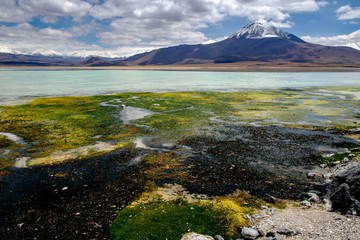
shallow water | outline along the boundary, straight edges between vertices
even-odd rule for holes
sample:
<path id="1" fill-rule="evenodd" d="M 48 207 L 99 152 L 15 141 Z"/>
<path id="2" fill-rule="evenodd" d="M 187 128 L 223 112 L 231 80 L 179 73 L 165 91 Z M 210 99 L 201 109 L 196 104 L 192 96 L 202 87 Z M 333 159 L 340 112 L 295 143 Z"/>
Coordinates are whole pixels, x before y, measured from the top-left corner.
<path id="1" fill-rule="evenodd" d="M 63 71 L 40 70 L 0 69 L 0 104 L 8 104 L 25 97 L 46 96 L 93 95 L 120 92 L 142 92 L 195 91 L 232 91 L 248 89 L 266 89 L 289 88 L 317 87 L 326 86 L 360 86 L 360 72 L 348 72 L 344 73 L 338 72 L 333 73 L 319 72 L 270 72 L 213 72 L 169 71 L 147 71 L 125 70 L 102 70 L 96 71 L 92 70 L 72 71 L 63 70 Z"/>
<path id="2" fill-rule="evenodd" d="M 128 124 L 133 121 L 144 118 L 145 117 L 153 114 L 155 113 L 151 111 L 146 109 L 138 108 L 127 106 L 123 106 L 123 109 L 120 114 L 121 114 L 120 118 L 123 122 L 124 124 Z"/>
<path id="3" fill-rule="evenodd" d="M 0 135 L 4 136 L 6 138 L 11 141 L 15 142 L 17 144 L 26 144 L 24 140 L 22 140 L 24 139 L 12 133 L 0 132 Z"/>

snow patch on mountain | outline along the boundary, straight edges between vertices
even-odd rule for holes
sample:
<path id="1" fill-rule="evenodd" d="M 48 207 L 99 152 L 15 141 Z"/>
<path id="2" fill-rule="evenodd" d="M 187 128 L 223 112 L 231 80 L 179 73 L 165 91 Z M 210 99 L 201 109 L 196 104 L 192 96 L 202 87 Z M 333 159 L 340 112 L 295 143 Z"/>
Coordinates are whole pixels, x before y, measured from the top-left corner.
<path id="1" fill-rule="evenodd" d="M 272 38 L 276 37 L 279 38 L 286 38 L 290 39 L 290 34 L 286 32 L 281 30 L 270 23 L 263 19 L 254 22 L 247 25 L 239 31 L 230 37 L 242 38 L 251 39 Z"/>
<path id="2" fill-rule="evenodd" d="M 352 43 L 349 43 L 344 45 L 344 46 L 353 48 L 357 50 L 360 50 L 360 42 L 356 42 Z"/>

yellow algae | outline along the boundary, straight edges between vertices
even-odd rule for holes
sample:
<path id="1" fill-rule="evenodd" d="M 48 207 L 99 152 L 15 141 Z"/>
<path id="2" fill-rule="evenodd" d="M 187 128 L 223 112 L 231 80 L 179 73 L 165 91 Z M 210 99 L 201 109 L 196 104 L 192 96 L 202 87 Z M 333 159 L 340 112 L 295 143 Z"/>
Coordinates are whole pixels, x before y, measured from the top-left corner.
<path id="1" fill-rule="evenodd" d="M 321 104 L 322 105 L 326 104 L 330 104 L 330 101 L 322 100 L 306 100 L 302 102 L 304 103 L 302 104 L 309 105 L 317 105 Z"/>

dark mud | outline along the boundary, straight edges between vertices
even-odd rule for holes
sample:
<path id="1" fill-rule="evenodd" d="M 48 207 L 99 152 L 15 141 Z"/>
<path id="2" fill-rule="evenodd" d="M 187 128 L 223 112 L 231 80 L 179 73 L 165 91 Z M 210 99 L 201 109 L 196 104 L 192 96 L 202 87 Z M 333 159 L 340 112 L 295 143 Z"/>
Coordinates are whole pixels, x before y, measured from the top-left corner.
<path id="1" fill-rule="evenodd" d="M 123 151 L 115 151 L 115 152 L 83 161 L 58 166 L 29 168 L 25 169 L 9 169 L 12 173 L 0 179 L 0 239 L 109 239 L 109 222 L 115 218 L 117 211 L 130 203 L 143 189 L 145 181 L 141 178 L 136 166 L 128 167 L 126 163 L 135 156 L 133 152 Z"/>
<path id="2" fill-rule="evenodd" d="M 306 173 L 310 171 L 317 165 L 313 160 L 324 154 L 344 151 L 344 147 L 350 144 L 355 145 L 356 141 L 334 133 L 269 126 L 256 127 L 252 126 L 220 125 L 207 134 L 190 137 L 178 141 L 177 146 L 162 148 L 155 143 L 150 148 L 129 150 L 118 150 L 98 157 L 57 166 L 39 167 L 20 169 L 7 169 L 10 173 L 0 179 L 0 239 L 109 239 L 109 223 L 115 218 L 118 211 L 133 201 L 144 189 L 148 180 L 153 181 L 160 185 L 164 183 L 180 183 L 193 193 L 203 193 L 214 196 L 225 195 L 237 189 L 248 190 L 259 197 L 267 193 L 284 198 L 294 198 L 315 183 L 306 178 Z M 136 164 L 129 164 L 137 157 L 150 155 L 159 156 L 169 153 L 170 159 L 167 165 L 161 169 L 161 157 L 158 163 L 152 165 L 141 161 Z M 176 159 L 182 159 L 180 164 Z M 151 172 L 152 176 L 145 173 Z"/>
<path id="3" fill-rule="evenodd" d="M 229 125 L 217 130 L 217 137 L 194 137 L 186 139 L 182 143 L 191 147 L 198 152 L 187 160 L 187 165 L 193 165 L 189 172 L 190 178 L 188 184 L 184 184 L 190 191 L 212 195 L 222 195 L 230 193 L 237 189 L 247 190 L 254 195 L 263 196 L 267 193 L 283 198 L 295 198 L 307 188 L 321 188 L 321 184 L 308 179 L 306 175 L 317 165 L 316 161 L 321 155 L 345 151 L 346 146 L 350 144 L 358 144 L 355 140 L 339 135 L 321 131 L 314 131 L 271 126 L 256 127 L 250 126 L 235 126 Z"/>

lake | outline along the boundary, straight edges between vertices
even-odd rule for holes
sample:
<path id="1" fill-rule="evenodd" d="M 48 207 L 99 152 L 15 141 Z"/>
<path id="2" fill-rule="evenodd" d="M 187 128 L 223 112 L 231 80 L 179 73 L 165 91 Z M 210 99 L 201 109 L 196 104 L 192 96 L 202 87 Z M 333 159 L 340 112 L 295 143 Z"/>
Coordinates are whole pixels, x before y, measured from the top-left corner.
<path id="1" fill-rule="evenodd" d="M 0 69 L 0 104 L 8 104 L 25 97 L 28 98 L 46 96 L 63 96 L 86 95 L 93 95 L 124 92 L 159 92 L 182 91 L 232 91 L 258 89 L 295 88 L 330 86 L 351 86 L 355 87 L 360 86 L 360 72 L 291 72 L 209 72 L 187 71 L 156 71 L 134 70 L 41 70 L 15 69 Z"/>

